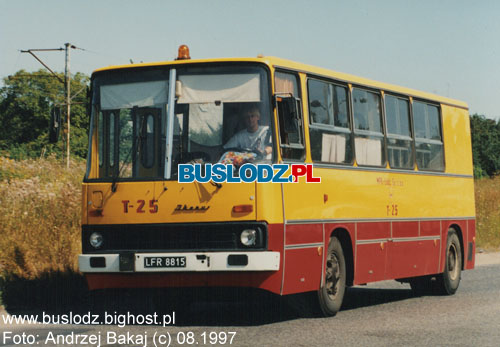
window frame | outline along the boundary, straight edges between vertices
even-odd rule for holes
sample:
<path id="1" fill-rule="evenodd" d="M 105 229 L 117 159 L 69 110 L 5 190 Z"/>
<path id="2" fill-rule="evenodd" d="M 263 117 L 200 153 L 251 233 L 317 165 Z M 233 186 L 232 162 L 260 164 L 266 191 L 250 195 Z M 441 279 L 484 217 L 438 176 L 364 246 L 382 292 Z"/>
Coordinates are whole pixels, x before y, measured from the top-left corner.
<path id="1" fill-rule="evenodd" d="M 134 139 L 141 139 L 141 143 L 136 143 L 134 151 L 135 155 L 139 155 L 141 157 L 136 158 L 137 164 L 141 166 L 145 169 L 150 169 L 154 167 L 157 160 L 158 152 L 157 146 L 159 148 L 161 144 L 161 140 L 157 139 L 157 132 L 159 127 L 157 123 L 157 118 L 147 107 L 148 111 L 141 114 L 135 109 L 135 132 Z M 148 134 L 148 118 L 152 116 L 153 124 L 152 141 L 149 141 Z M 152 161 L 150 165 L 147 161 L 150 151 L 149 151 L 151 145 L 153 150 L 151 157 Z M 142 130 L 140 124 L 144 121 L 144 125 Z M 157 164 L 160 165 L 160 162 Z M 136 168 L 139 170 L 139 167 Z"/>
<path id="2" fill-rule="evenodd" d="M 419 172 L 446 172 L 446 160 L 444 138 L 443 128 L 442 109 L 441 104 L 439 103 L 420 98 L 412 98 L 411 106 L 412 126 L 413 136 L 414 140 L 415 154 L 414 161 L 415 159 L 415 166 Z M 415 102 L 422 103 L 428 106 L 432 106 L 437 108 L 438 112 L 438 117 L 439 133 L 441 141 L 431 139 L 423 138 L 417 138 L 415 128 L 415 122 L 413 108 Z M 443 165 L 443 169 L 436 169 L 422 168 L 418 165 L 417 154 L 417 141 L 426 143 L 438 145 L 438 144 L 442 146 Z"/>
<path id="3" fill-rule="evenodd" d="M 308 122 L 309 122 L 307 136 L 309 136 L 309 149 L 311 157 L 311 162 L 323 165 L 332 165 L 353 166 L 355 159 L 354 137 L 353 128 L 352 106 L 351 95 L 351 91 L 348 83 L 343 83 L 335 80 L 331 80 L 312 75 L 306 75 L 307 100 Z M 338 87 L 345 88 L 346 92 L 347 114 L 348 124 L 348 128 L 337 126 L 335 126 L 335 120 L 333 124 L 317 123 L 313 121 L 310 109 L 310 104 L 309 83 L 311 80 L 320 82 Z M 350 136 L 349 143 L 352 152 L 351 157 L 349 162 L 343 162 L 317 161 L 313 160 L 311 150 L 311 129 L 322 130 L 330 133 L 334 132 L 343 134 L 347 134 Z"/>
<path id="4" fill-rule="evenodd" d="M 352 128 L 353 140 L 354 144 L 353 148 L 355 161 L 357 166 L 362 167 L 383 168 L 387 168 L 388 164 L 387 151 L 387 143 L 385 123 L 385 106 L 383 100 L 384 91 L 382 89 L 372 88 L 367 86 L 359 85 L 352 84 L 350 90 L 351 114 Z M 369 130 L 364 130 L 356 129 L 355 125 L 354 110 L 354 89 L 357 89 L 379 95 L 380 128 L 382 132 L 380 133 Z M 381 137 L 383 149 L 382 147 L 381 153 L 383 156 L 381 165 L 374 165 L 360 164 L 357 159 L 356 152 L 356 144 L 355 142 L 356 136 L 361 136 L 377 137 Z"/>
<path id="5" fill-rule="evenodd" d="M 303 108 L 303 95 L 300 75 L 298 71 L 284 69 L 282 68 L 276 68 L 272 74 L 273 92 L 273 107 L 275 107 L 276 112 L 278 139 L 277 147 L 280 153 L 281 159 L 282 161 L 305 162 L 307 155 L 307 148 L 305 136 L 305 125 Z M 282 142 L 282 138 L 280 120 L 279 111 L 276 105 L 276 97 L 285 95 L 286 94 L 292 95 L 297 101 L 297 107 L 300 114 L 301 122 L 298 124 L 301 128 L 299 134 L 302 144 L 291 143 L 287 144 Z M 297 95 L 293 95 L 292 93 L 276 92 L 276 74 L 279 73 L 293 75 L 296 81 Z M 290 158 L 285 158 L 283 155 L 283 149 L 298 150 L 302 150 L 303 152 L 300 159 Z"/>
<path id="6" fill-rule="evenodd" d="M 390 92 L 383 91 L 383 110 L 385 131 L 386 145 L 386 162 L 390 169 L 401 170 L 415 170 L 417 165 L 416 160 L 416 156 L 415 139 L 413 125 L 413 115 L 412 98 L 407 95 Z M 408 105 L 408 122 L 410 135 L 406 136 L 397 134 L 390 134 L 388 130 L 388 125 L 386 103 L 386 96 L 394 97 L 401 100 L 407 101 Z M 391 166 L 389 158 L 388 139 L 405 140 L 410 141 L 410 149 L 412 157 L 411 161 L 412 165 L 411 167 L 401 167 Z"/>
<path id="7" fill-rule="evenodd" d="M 108 178 L 113 177 L 118 170 L 119 155 L 119 151 L 117 142 L 119 138 L 120 129 L 119 128 L 119 110 L 113 109 L 108 110 L 101 110 L 97 116 L 97 136 L 99 141 L 97 151 L 99 159 L 97 163 L 97 168 L 102 176 Z"/>

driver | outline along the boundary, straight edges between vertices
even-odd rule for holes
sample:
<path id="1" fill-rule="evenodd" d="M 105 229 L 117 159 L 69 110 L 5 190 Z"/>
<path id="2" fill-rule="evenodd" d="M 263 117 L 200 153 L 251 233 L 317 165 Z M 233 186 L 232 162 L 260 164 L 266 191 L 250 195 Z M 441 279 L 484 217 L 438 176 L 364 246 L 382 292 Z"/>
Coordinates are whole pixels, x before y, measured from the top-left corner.
<path id="1" fill-rule="evenodd" d="M 260 115 L 260 111 L 257 104 L 252 104 L 247 106 L 242 113 L 243 120 L 246 128 L 240 131 L 230 138 L 228 142 L 224 145 L 224 149 L 235 148 L 248 149 L 253 150 L 268 158 L 272 152 L 271 141 L 271 135 L 268 126 L 263 126 L 259 125 Z"/>

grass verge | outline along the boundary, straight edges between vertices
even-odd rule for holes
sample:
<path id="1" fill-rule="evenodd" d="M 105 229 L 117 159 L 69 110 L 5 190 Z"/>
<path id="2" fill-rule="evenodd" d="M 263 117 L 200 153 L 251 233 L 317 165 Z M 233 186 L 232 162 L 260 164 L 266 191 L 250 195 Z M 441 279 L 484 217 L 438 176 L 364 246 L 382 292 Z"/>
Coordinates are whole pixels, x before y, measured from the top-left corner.
<path id="1" fill-rule="evenodd" d="M 478 248 L 482 248 L 486 250 L 500 250 L 500 175 L 493 178 L 484 178 L 475 181 L 476 218 L 476 244 Z"/>
<path id="2" fill-rule="evenodd" d="M 84 163 L 73 161 L 69 170 L 59 161 L 54 158 L 35 160 L 27 160 L 17 161 L 6 158 L 0 156 L 0 269 L 4 276 L 11 275 L 29 279 L 33 279 L 48 271 L 56 271 L 77 270 L 77 255 L 80 249 L 81 183 L 84 171 Z"/>

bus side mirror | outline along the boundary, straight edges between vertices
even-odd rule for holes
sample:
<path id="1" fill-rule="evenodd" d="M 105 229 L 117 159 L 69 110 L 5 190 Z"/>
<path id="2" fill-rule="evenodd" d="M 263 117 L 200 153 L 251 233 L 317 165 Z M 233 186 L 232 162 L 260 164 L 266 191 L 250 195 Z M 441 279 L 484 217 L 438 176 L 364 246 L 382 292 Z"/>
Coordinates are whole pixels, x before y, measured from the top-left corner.
<path id="1" fill-rule="evenodd" d="M 49 126 L 49 143 L 57 143 L 59 138 L 60 131 L 61 125 L 61 112 L 59 107 L 58 107 L 53 106 L 50 112 L 50 114 L 51 114 Z"/>
<path id="2" fill-rule="evenodd" d="M 280 97 L 282 96 L 276 96 L 276 104 L 279 116 L 279 120 L 283 122 L 283 129 L 286 134 L 295 133 L 298 131 L 299 112 L 298 107 L 298 103 L 296 98 L 292 96 Z"/>

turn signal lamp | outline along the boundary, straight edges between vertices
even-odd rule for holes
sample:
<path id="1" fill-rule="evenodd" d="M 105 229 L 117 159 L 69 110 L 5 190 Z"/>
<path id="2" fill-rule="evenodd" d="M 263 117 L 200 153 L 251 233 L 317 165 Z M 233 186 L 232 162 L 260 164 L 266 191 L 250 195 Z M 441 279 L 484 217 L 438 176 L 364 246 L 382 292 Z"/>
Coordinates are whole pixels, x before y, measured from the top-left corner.
<path id="1" fill-rule="evenodd" d="M 253 211 L 253 205 L 236 205 L 232 207 L 232 212 L 237 213 L 248 213 Z"/>
<path id="2" fill-rule="evenodd" d="M 190 59 L 189 48 L 187 45 L 180 45 L 178 51 L 178 56 L 176 60 L 185 60 Z"/>

